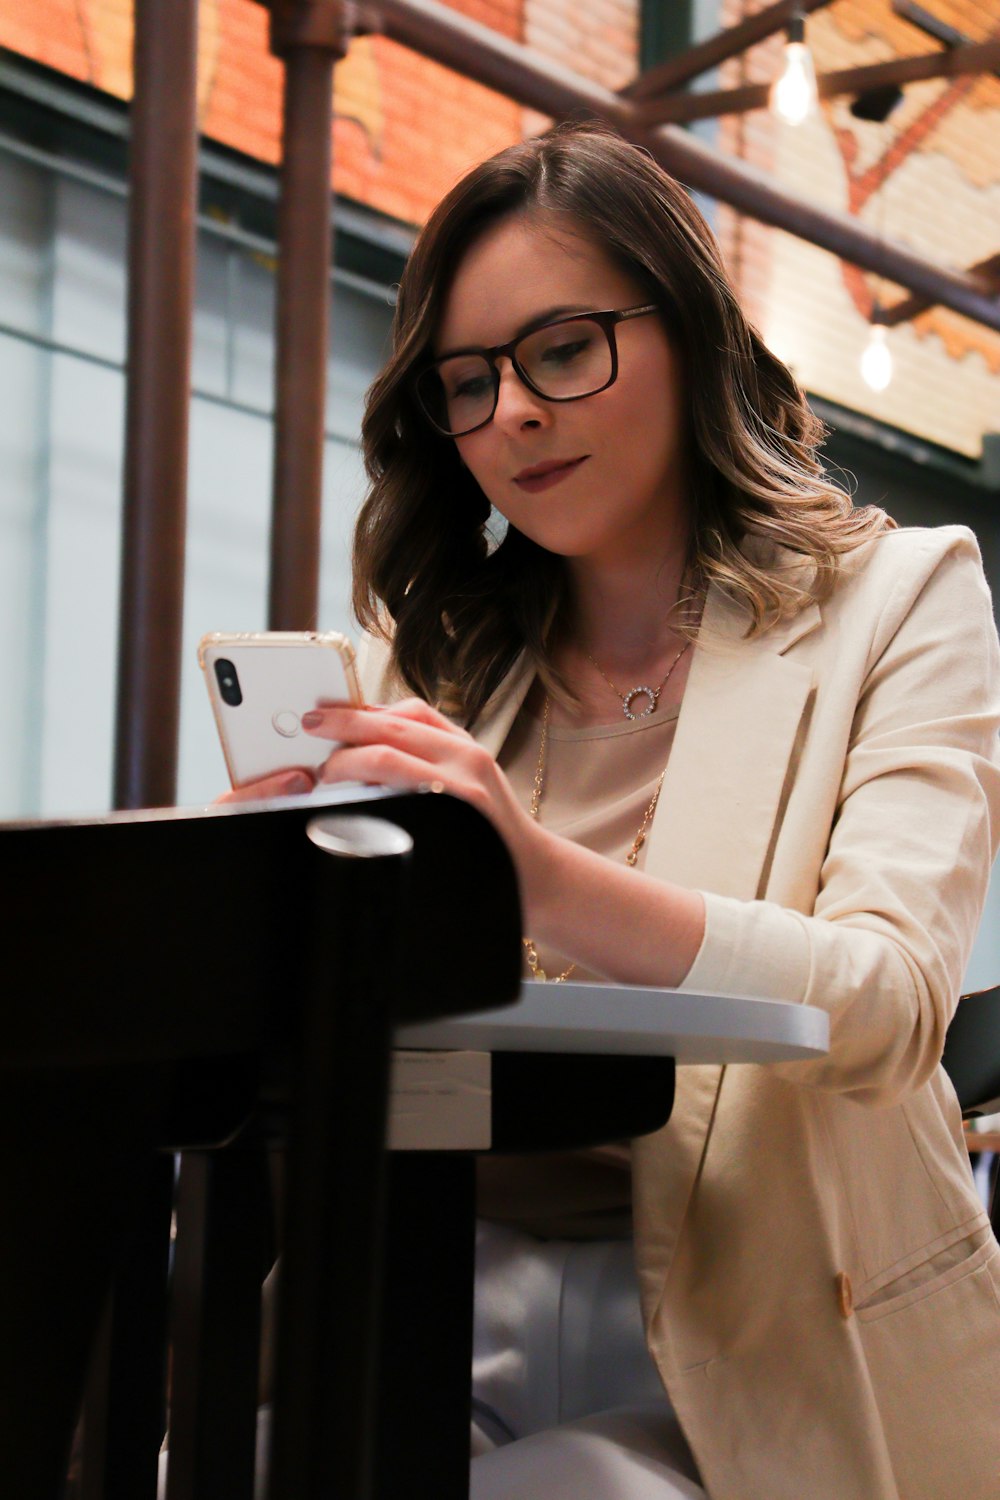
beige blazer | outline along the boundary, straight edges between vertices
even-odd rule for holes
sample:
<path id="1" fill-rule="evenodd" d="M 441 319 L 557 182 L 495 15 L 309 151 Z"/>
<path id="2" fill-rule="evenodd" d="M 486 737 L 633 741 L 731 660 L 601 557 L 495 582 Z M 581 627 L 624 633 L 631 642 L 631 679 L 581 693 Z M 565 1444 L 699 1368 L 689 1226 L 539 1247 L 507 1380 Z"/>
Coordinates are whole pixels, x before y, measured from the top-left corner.
<path id="1" fill-rule="evenodd" d="M 718 590 L 710 591 L 648 849 L 646 872 L 702 890 L 706 896 L 707 934 L 683 989 L 778 998 L 821 1006 L 831 1015 L 831 1050 L 824 1061 L 766 1066 L 680 1068 L 673 1116 L 665 1129 L 634 1144 L 636 1251 L 650 1348 L 714 1500 L 998 1500 L 1000 1478 L 1000 1253 L 972 1184 L 958 1107 L 938 1061 L 977 925 L 1000 832 L 1000 653 L 975 539 L 963 527 L 890 532 L 849 557 L 834 596 L 746 643 L 743 613 Z M 478 728 L 478 737 L 497 753 L 531 681 L 523 666 L 502 685 Z M 382 649 L 368 652 L 365 692 L 377 702 L 398 694 Z"/>

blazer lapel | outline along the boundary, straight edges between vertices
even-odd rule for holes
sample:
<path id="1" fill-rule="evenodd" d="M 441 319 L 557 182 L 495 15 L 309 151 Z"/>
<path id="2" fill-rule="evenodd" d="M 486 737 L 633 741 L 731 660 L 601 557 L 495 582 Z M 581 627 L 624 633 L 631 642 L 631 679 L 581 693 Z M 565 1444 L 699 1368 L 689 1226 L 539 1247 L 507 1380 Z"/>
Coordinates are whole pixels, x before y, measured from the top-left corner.
<path id="1" fill-rule="evenodd" d="M 534 665 L 524 652 L 488 701 L 473 731 L 476 740 L 496 758 L 499 754 L 512 724 L 527 694 L 534 676 Z"/>
<path id="2" fill-rule="evenodd" d="M 795 743 L 813 685 L 810 667 L 788 659 L 783 653 L 819 623 L 819 607 L 814 605 L 750 643 L 741 639 L 746 617 L 724 594 L 713 589 L 707 598 L 702 633 L 705 643 L 696 648 L 661 794 L 649 836 L 645 871 L 659 878 L 744 899 L 756 898 Z"/>
<path id="3" fill-rule="evenodd" d="M 645 870 L 658 878 L 748 901 L 763 896 L 767 861 L 792 757 L 812 691 L 812 669 L 787 658 L 784 653 L 821 622 L 816 604 L 750 642 L 743 639 L 747 616 L 726 596 L 714 588 L 707 597 L 700 645 L 696 648 L 659 803 L 650 832 Z M 635 1143 L 637 1224 L 644 1229 L 640 1251 L 640 1274 L 647 1296 L 661 1295 L 704 1152 L 725 1067 L 699 1066 L 679 1069 L 673 1116 L 663 1130 Z"/>

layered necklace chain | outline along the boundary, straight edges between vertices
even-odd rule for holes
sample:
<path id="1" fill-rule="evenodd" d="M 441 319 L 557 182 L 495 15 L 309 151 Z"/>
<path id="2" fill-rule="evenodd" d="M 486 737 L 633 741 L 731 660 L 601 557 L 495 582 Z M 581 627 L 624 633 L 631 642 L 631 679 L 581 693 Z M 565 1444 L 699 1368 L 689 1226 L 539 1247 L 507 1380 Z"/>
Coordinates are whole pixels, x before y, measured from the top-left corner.
<path id="1" fill-rule="evenodd" d="M 544 788 L 549 731 L 550 699 L 546 695 L 542 718 L 542 727 L 529 811 L 531 817 L 537 821 Z M 666 771 L 665 766 L 659 777 L 637 833 L 626 856 L 626 865 L 634 867 L 645 841 L 660 795 Z M 522 941 L 529 970 L 533 978 L 544 981 L 550 979 L 540 964 L 536 947 L 531 938 L 525 936 Z M 563 972 L 552 977 L 551 982 L 564 983 L 576 969 L 575 963 L 571 963 Z M 664 683 L 661 683 L 647 712 L 638 716 L 626 711 L 627 718 L 645 717 L 655 709 L 658 696 Z M 685 649 L 686 644 L 667 672 L 668 677 Z M 650 692 L 644 688 L 634 692 Z"/>

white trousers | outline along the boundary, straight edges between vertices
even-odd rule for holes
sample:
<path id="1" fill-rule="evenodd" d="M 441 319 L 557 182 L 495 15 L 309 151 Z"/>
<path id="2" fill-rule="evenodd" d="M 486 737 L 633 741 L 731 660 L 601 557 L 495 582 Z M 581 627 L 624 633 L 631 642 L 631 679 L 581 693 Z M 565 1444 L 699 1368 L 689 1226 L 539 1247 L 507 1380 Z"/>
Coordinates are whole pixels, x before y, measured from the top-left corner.
<path id="1" fill-rule="evenodd" d="M 471 1468 L 471 1500 L 580 1500 L 679 1500 L 705 1496 L 694 1461 L 645 1346 L 630 1241 L 546 1241 L 482 1220 L 478 1226 L 473 1374 L 473 1462 Z"/>
<path id="2" fill-rule="evenodd" d="M 631 1244 L 627 1241 L 544 1241 L 482 1220 L 478 1226 L 473 1367 L 473 1419 L 470 1500 L 707 1500 L 692 1456 L 645 1347 Z M 270 1433 L 270 1406 L 258 1412 L 256 1500 L 264 1500 Z M 165 1500 L 167 1451 L 161 1453 L 158 1500 Z"/>

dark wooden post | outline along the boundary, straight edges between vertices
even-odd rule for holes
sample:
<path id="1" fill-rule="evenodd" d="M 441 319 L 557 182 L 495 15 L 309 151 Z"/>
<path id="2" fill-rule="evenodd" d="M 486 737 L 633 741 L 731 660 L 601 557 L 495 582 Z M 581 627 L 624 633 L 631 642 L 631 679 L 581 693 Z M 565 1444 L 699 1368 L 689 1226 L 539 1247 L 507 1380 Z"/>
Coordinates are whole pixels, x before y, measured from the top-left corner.
<path id="1" fill-rule="evenodd" d="M 128 280 L 128 331 L 123 536 L 113 805 L 120 808 L 168 805 L 175 801 L 179 707 L 197 168 L 196 64 L 197 60 L 197 0 L 138 0 L 135 7 L 134 94 L 131 112 Z"/>
<path id="2" fill-rule="evenodd" d="M 175 801 L 178 747 L 197 184 L 197 0 L 135 0 L 133 96 L 130 123 L 126 418 L 113 799 L 116 809 L 168 805 Z M 91 1372 L 84 1404 L 84 1448 L 81 1493 L 105 1496 L 155 1494 L 158 1446 L 162 1435 L 167 1252 L 173 1165 L 163 1158 L 150 1174 L 150 1200 L 91 1355 Z"/>
<path id="3" fill-rule="evenodd" d="M 285 76 L 276 323 L 276 379 L 271 548 L 268 628 L 282 630 L 316 628 L 318 606 L 324 428 L 332 247 L 331 192 L 334 63 L 345 54 L 349 38 L 344 0 L 270 0 L 272 50 L 284 63 Z"/>

